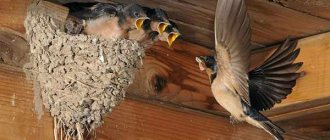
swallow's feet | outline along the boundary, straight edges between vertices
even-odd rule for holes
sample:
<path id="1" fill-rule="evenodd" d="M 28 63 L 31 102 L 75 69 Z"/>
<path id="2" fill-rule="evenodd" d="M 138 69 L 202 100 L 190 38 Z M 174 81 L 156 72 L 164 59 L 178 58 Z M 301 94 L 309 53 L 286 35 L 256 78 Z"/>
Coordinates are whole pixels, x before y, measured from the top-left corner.
<path id="1" fill-rule="evenodd" d="M 82 31 L 84 27 L 84 21 L 80 19 L 74 18 L 76 17 L 69 16 L 66 21 L 65 24 L 65 32 L 69 34 L 80 34 Z"/>
<path id="2" fill-rule="evenodd" d="M 230 123 L 233 125 L 240 123 L 239 122 L 234 116 L 230 116 Z"/>

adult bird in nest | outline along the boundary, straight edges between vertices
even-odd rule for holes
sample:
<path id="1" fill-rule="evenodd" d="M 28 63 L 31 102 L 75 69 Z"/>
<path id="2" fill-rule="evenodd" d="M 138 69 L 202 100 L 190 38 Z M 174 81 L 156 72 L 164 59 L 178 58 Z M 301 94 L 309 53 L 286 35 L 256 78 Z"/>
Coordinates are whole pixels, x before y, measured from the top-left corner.
<path id="1" fill-rule="evenodd" d="M 258 111 L 268 110 L 273 107 L 275 103 L 279 103 L 291 93 L 296 81 L 301 75 L 297 70 L 302 66 L 303 62 L 297 63 L 293 63 L 301 50 L 295 48 L 297 43 L 288 39 L 260 66 L 249 72 L 250 56 L 250 45 L 251 37 L 250 20 L 246 8 L 244 0 L 219 0 L 217 6 L 215 21 L 215 56 L 205 56 L 197 57 L 196 60 L 199 64 L 200 69 L 206 72 L 210 79 L 212 92 L 215 98 L 220 105 L 231 114 L 230 119 L 232 123 L 237 122 L 244 121 L 252 125 L 262 129 L 273 136 L 277 140 L 282 140 L 285 131 Z"/>
<path id="2" fill-rule="evenodd" d="M 66 23 L 66 32 L 73 34 L 78 34 L 80 33 L 97 35 L 103 38 L 110 39 L 124 38 L 128 38 L 128 31 L 136 29 L 140 30 L 145 20 L 149 19 L 146 14 L 142 6 L 135 4 L 124 5 L 120 4 L 100 3 L 70 3 L 63 5 L 69 8 L 69 16 Z"/>

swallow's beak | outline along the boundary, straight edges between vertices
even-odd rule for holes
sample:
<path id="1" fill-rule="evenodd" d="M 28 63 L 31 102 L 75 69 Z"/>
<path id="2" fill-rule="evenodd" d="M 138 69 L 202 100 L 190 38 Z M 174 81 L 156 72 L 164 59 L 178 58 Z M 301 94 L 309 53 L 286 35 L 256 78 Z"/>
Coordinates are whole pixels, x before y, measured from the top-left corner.
<path id="1" fill-rule="evenodd" d="M 202 63 L 202 61 L 200 57 L 195 57 L 196 62 L 201 63 Z"/>
<path id="2" fill-rule="evenodd" d="M 203 60 L 199 57 L 197 57 L 194 59 L 198 62 L 200 70 L 203 71 L 205 70 L 205 65 L 202 64 L 204 64 Z"/>
<path id="3" fill-rule="evenodd" d="M 173 43 L 180 35 L 180 33 L 174 32 L 173 32 L 169 34 L 167 41 L 169 45 L 169 47 L 171 47 Z"/>
<path id="4" fill-rule="evenodd" d="M 138 30 L 140 30 L 141 29 L 145 20 L 149 20 L 151 18 L 146 17 L 142 17 L 137 19 L 136 18 L 135 25 Z"/>
<path id="5" fill-rule="evenodd" d="M 158 32 L 161 36 L 163 33 L 170 24 L 171 23 L 164 22 L 160 22 L 158 26 Z"/>

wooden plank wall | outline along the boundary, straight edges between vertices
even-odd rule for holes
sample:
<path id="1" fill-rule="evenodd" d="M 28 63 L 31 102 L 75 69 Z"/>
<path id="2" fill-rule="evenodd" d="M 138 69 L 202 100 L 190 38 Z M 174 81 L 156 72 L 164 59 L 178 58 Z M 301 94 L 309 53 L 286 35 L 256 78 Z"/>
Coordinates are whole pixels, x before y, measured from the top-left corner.
<path id="1" fill-rule="evenodd" d="M 0 21 L 1 19 L 0 26 L 2 27 L 6 27 L 21 32 L 25 32 L 25 29 L 23 25 L 23 22 L 26 16 L 27 5 L 29 4 L 31 0 L 17 0 L 13 1 L 9 0 L 1 0 L 0 9 L 1 10 L 0 15 Z"/>
<path id="2" fill-rule="evenodd" d="M 215 101 L 210 91 L 208 79 L 206 75 L 200 72 L 194 60 L 194 56 L 212 54 L 212 51 L 198 45 L 179 40 L 172 49 L 164 47 L 164 44 L 160 43 L 147 52 L 147 56 L 144 62 L 144 68 L 137 78 L 135 83 L 131 88 L 129 97 L 144 101 L 126 100 L 118 109 L 118 111 L 107 117 L 105 125 L 97 132 L 101 139 L 107 139 L 109 133 L 111 139 L 121 138 L 126 139 L 134 137 L 144 139 L 150 139 L 154 137 L 167 139 L 172 137 L 175 134 L 179 138 L 184 139 L 193 138 L 204 138 L 209 135 L 211 139 L 227 139 L 232 137 L 231 133 L 236 134 L 233 136 L 248 138 L 260 138 L 255 136 L 254 132 L 258 133 L 261 140 L 268 136 L 261 131 L 245 125 L 234 127 L 229 125 L 227 117 L 223 117 L 225 113 L 222 109 Z M 314 113 L 324 113 L 324 111 L 329 110 L 329 90 L 327 85 L 330 74 L 328 69 L 330 62 L 328 57 L 330 40 L 330 33 L 299 40 L 299 46 L 302 50 L 298 60 L 306 62 L 302 69 L 306 72 L 306 76 L 297 82 L 298 84 L 291 96 L 276 108 L 265 113 L 274 120 L 283 121 L 282 126 L 290 131 L 287 137 L 290 139 L 295 139 L 292 137 L 306 138 L 304 133 L 311 132 L 308 137 L 316 138 L 320 131 L 315 130 L 322 130 L 324 137 L 328 136 L 329 125 L 323 122 L 328 121 L 325 117 L 318 119 L 324 125 L 320 125 L 316 127 L 305 125 L 290 126 L 286 124 L 292 125 L 307 118 L 312 125 L 316 123 L 311 119 Z M 24 137 L 29 137 L 26 139 L 38 139 L 51 137 L 51 120 L 49 116 L 39 121 L 35 121 L 35 115 L 31 112 L 33 95 L 32 96 L 31 82 L 23 81 L 24 77 L 21 71 L 1 64 L 0 69 L 0 83 L 3 83 L 0 87 L 0 112 L 7 117 L 0 117 L 0 121 L 6 125 L 0 125 L 0 129 L 4 134 L 1 139 L 24 139 Z M 2 1 L 0 12 L 0 20 L 0 26 L 4 26 L 23 33 L 25 28 L 22 25 L 25 15 L 26 6 L 29 0 L 17 1 L 16 0 L 14 5 L 12 1 Z M 320 19 L 320 21 L 315 22 L 310 29 L 316 33 L 328 24 L 326 20 Z M 254 56 L 255 66 L 259 63 L 268 55 L 271 50 L 259 53 Z M 250 0 L 255 2 L 248 5 L 270 4 L 276 7 L 282 7 L 278 5 L 255 0 Z M 288 30 L 281 24 L 283 33 L 277 38 L 285 39 L 284 32 Z M 147 102 L 158 104 L 161 102 L 163 106 L 172 108 L 165 108 L 148 104 Z M 266 35 L 268 31 L 261 24 L 260 31 Z M 297 20 L 310 19 L 314 19 L 314 17 L 309 18 L 302 16 L 298 16 Z M 300 33 L 304 32 L 305 27 L 294 30 Z M 277 24 L 273 23 L 274 26 L 268 26 L 268 30 L 274 28 Z M 263 24 L 268 25 L 273 25 L 266 20 Z M 275 18 L 287 18 L 284 15 L 280 16 L 279 15 Z M 211 115 L 206 115 L 205 112 L 216 114 L 216 116 Z M 296 17 L 295 14 L 291 15 L 288 11 L 287 16 Z M 286 24 L 293 25 L 294 19 Z M 257 7 L 254 13 L 260 13 Z M 179 132 L 177 128 L 186 129 Z M 263 12 L 264 16 L 271 13 Z M 165 124 L 158 129 L 159 124 Z M 229 130 L 225 133 L 220 133 L 224 130 Z M 286 9 L 292 12 L 298 12 L 297 11 Z M 295 121 L 298 116 L 300 121 Z M 195 118 L 190 122 L 189 118 Z M 183 127 L 189 124 L 189 128 Z M 9 126 L 15 126 L 8 130 Z M 15 104 L 11 105 L 14 99 Z M 14 114 L 7 114 L 12 111 Z M 156 1 L 151 1 L 150 5 Z M 265 5 L 264 10 L 268 10 Z M 145 114 L 154 114 L 148 116 Z M 178 122 L 174 120 L 178 118 Z"/>
<path id="3" fill-rule="evenodd" d="M 293 9 L 297 11 L 303 12 L 310 15 L 322 18 L 328 20 L 330 20 L 330 13 L 329 15 L 330 9 L 330 1 L 326 0 L 280 0 L 280 3 L 278 3 L 288 8 Z"/>
<path id="4" fill-rule="evenodd" d="M 269 135 L 261 130 L 245 124 L 239 124 L 234 126 L 230 124 L 228 118 L 197 112 L 189 110 L 184 111 L 173 108 L 167 108 L 129 99 L 127 99 L 120 104 L 113 112 L 105 117 L 105 122 L 97 131 L 97 140 L 141 139 L 156 140 L 181 139 L 208 139 L 212 140 L 243 139 L 269 140 L 273 139 Z M 34 107 L 33 98 L 32 81 L 25 81 L 25 76 L 21 69 L 5 65 L 0 64 L 0 140 L 49 140 L 53 139 L 53 122 L 49 112 L 45 110 L 45 114 L 42 117 L 39 121 L 32 109 Z M 289 140 L 298 140 L 302 138 L 309 139 L 303 136 L 297 137 L 298 133 L 289 133 L 285 137 Z M 95 137 L 91 136 L 91 140 Z"/>

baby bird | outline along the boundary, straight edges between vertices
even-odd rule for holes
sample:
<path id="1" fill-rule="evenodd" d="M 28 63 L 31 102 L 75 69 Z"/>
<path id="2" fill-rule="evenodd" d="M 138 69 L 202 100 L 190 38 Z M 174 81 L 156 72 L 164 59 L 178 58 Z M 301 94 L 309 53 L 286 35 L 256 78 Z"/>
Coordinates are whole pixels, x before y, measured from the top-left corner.
<path id="1" fill-rule="evenodd" d="M 168 43 L 169 47 L 171 47 L 175 40 L 180 36 L 181 36 L 181 35 L 177 26 L 173 21 L 169 21 L 170 23 L 169 27 L 168 25 L 164 32 L 160 37 L 159 35 L 159 40 L 162 41 L 166 41 Z"/>
<path id="2" fill-rule="evenodd" d="M 146 12 L 148 17 L 150 17 L 150 20 L 146 20 L 142 26 L 143 30 L 131 30 L 129 33 L 129 39 L 136 40 L 145 45 L 146 46 L 150 46 L 159 40 L 159 36 L 163 34 L 164 30 L 170 25 L 166 12 L 161 9 L 157 8 L 153 9 L 152 8 L 144 7 L 144 9 Z"/>
<path id="3" fill-rule="evenodd" d="M 67 32 L 74 34 L 80 33 L 97 35 L 103 38 L 110 39 L 110 38 L 114 39 L 121 38 L 128 38 L 128 31 L 135 29 L 141 29 L 143 24 L 146 19 L 149 19 L 146 14 L 142 6 L 135 4 L 124 5 L 118 4 L 116 5 L 108 3 L 69 3 L 69 4 L 64 5 L 70 9 L 69 13 L 69 17 L 66 24 Z M 76 27 L 75 23 L 82 25 L 82 28 L 73 29 L 69 27 Z M 78 18 L 78 22 L 76 22 Z"/>

